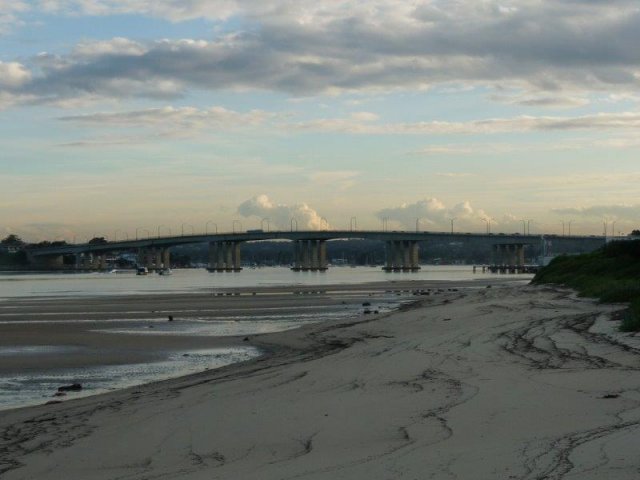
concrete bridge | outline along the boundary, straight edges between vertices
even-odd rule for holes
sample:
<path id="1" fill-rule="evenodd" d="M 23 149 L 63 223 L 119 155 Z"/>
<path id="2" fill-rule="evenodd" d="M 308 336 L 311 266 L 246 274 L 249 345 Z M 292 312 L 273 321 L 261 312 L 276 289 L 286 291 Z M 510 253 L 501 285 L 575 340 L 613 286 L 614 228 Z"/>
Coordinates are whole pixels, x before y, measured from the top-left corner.
<path id="1" fill-rule="evenodd" d="M 485 240 L 494 247 L 494 263 L 501 265 L 524 266 L 524 246 L 529 245 L 540 245 L 549 240 L 557 242 L 578 241 L 585 244 L 586 250 L 593 250 L 603 245 L 607 239 L 601 236 L 578 236 L 460 233 L 452 232 L 368 231 L 342 230 L 299 231 L 256 231 L 158 237 L 102 243 L 69 244 L 65 245 L 30 249 L 28 255 L 33 265 L 53 269 L 63 267 L 63 257 L 72 255 L 76 257 L 75 267 L 79 269 L 104 269 L 106 265 L 106 255 L 124 251 L 137 252 L 139 265 L 155 270 L 170 267 L 170 248 L 181 245 L 209 243 L 209 271 L 241 271 L 241 245 L 245 242 L 272 240 L 287 240 L 293 242 L 294 260 L 292 269 L 296 271 L 322 271 L 327 269 L 326 241 L 340 239 L 365 239 L 386 242 L 386 261 L 383 269 L 389 271 L 416 271 L 420 269 L 418 243 L 436 240 L 443 242 L 468 242 L 472 240 Z"/>

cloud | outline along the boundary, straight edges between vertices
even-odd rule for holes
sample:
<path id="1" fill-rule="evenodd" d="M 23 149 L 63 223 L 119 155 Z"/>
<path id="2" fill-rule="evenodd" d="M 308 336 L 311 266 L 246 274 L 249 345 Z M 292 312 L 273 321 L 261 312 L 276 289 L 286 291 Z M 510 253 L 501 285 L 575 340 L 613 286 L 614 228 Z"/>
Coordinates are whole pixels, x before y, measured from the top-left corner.
<path id="1" fill-rule="evenodd" d="M 225 129 L 243 126 L 253 126 L 261 124 L 274 115 L 260 110 L 254 110 L 243 113 L 216 106 L 206 109 L 200 109 L 192 107 L 182 107 L 178 108 L 167 106 L 167 107 L 119 112 L 102 112 L 90 114 L 60 117 L 59 120 L 66 122 L 71 122 L 83 125 L 106 127 L 104 126 L 120 127 L 161 126 L 175 128 L 208 128 Z"/>
<path id="2" fill-rule="evenodd" d="M 329 227 L 326 221 L 313 209 L 304 203 L 296 205 L 275 204 L 270 200 L 268 196 L 263 194 L 254 197 L 240 204 L 238 208 L 238 213 L 245 217 L 251 217 L 268 218 L 270 226 L 283 230 L 287 230 L 292 227 L 301 229 L 318 230 Z"/>
<path id="3" fill-rule="evenodd" d="M 590 103 L 588 99 L 584 97 L 571 96 L 564 94 L 566 95 L 519 95 L 515 96 L 495 95 L 489 96 L 492 100 L 513 105 L 527 106 L 532 107 L 566 108 L 574 108 L 584 106 Z"/>
<path id="4" fill-rule="evenodd" d="M 452 85 L 493 87 L 498 91 L 513 88 L 526 94 L 519 102 L 534 105 L 576 104 L 590 92 L 625 94 L 639 90 L 640 82 L 640 11 L 635 0 L 602 2 L 570 0 L 458 0 L 454 1 L 420 0 L 405 3 L 397 0 L 346 1 L 320 0 L 267 0 L 259 2 L 244 0 L 44 0 L 38 5 L 48 12 L 70 15 L 100 15 L 135 14 L 166 18 L 174 22 L 203 17 L 220 23 L 233 18 L 214 40 L 187 39 L 138 42 L 122 38 L 79 45 L 70 52 L 55 58 L 56 67 L 31 61 L 39 70 L 19 93 L 35 95 L 45 102 L 91 93 L 110 97 L 176 98 L 191 90 L 257 89 L 284 92 L 300 96 L 369 90 L 418 89 Z"/>
<path id="5" fill-rule="evenodd" d="M 637 129 L 640 125 L 640 113 L 634 112 L 624 112 L 620 113 L 601 113 L 589 115 L 568 117 L 546 116 L 519 116 L 511 118 L 494 118 L 462 122 L 437 121 L 405 123 L 377 123 L 370 121 L 364 122 L 355 117 L 319 119 L 292 125 L 292 127 L 301 130 L 308 130 L 351 133 L 356 134 L 403 134 L 426 135 L 468 134 L 490 134 L 516 132 L 620 129 Z M 448 148 L 435 146 L 425 148 L 424 153 L 448 153 Z"/>
<path id="6" fill-rule="evenodd" d="M 355 180 L 360 174 L 360 172 L 354 171 L 334 170 L 336 171 L 319 171 L 311 172 L 308 176 L 311 181 L 316 185 L 336 186 L 339 190 L 346 190 L 355 185 Z"/>
<path id="7" fill-rule="evenodd" d="M 11 89 L 19 87 L 27 82 L 31 79 L 31 72 L 23 65 L 17 62 L 11 62 L 5 63 L 0 60 L 0 87 Z"/>
<path id="8" fill-rule="evenodd" d="M 640 205 L 617 205 L 594 205 L 589 207 L 567 208 L 561 208 L 553 209 L 552 212 L 561 215 L 570 215 L 584 217 L 616 219 L 626 220 L 638 222 L 638 218 L 640 218 Z"/>
<path id="9" fill-rule="evenodd" d="M 458 229 L 477 229 L 486 225 L 484 218 L 494 224 L 498 223 L 483 210 L 473 208 L 469 201 L 459 203 L 451 207 L 447 207 L 443 202 L 436 198 L 429 198 L 410 204 L 403 204 L 397 207 L 386 208 L 376 212 L 376 216 L 381 220 L 387 219 L 404 229 L 412 229 L 416 227 L 416 220 L 420 229 L 447 230 L 451 228 L 451 219 L 455 219 L 454 226 Z"/>

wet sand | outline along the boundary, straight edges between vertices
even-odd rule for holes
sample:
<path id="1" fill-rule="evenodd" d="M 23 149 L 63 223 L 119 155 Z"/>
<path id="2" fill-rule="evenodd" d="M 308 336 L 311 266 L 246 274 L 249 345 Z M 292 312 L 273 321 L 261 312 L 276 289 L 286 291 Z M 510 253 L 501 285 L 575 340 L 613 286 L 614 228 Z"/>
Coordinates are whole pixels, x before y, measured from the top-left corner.
<path id="1" fill-rule="evenodd" d="M 0 471 L 5 479 L 115 478 L 254 479 L 365 479 L 416 478 L 501 479 L 637 479 L 640 466 L 636 451 L 640 433 L 640 338 L 617 332 L 611 316 L 619 307 L 599 305 L 554 288 L 495 286 L 490 289 L 462 289 L 419 298 L 418 303 L 392 314 L 334 320 L 285 332 L 254 337 L 252 343 L 270 352 L 261 358 L 199 374 L 60 404 L 0 412 Z"/>
<path id="2" fill-rule="evenodd" d="M 184 334 L 184 327 L 192 321 L 238 321 L 269 317 L 301 319 L 335 315 L 356 315 L 364 309 L 358 307 L 368 301 L 374 303 L 374 307 L 384 305 L 390 300 L 405 301 L 412 298 L 412 292 L 418 288 L 442 288 L 441 282 L 381 282 L 359 285 L 338 285 L 318 287 L 264 287 L 215 289 L 208 293 L 95 297 L 49 297 L 9 299 L 0 303 L 0 352 L 3 347 L 71 347 L 61 353 L 55 349 L 45 350 L 36 355 L 4 354 L 0 363 L 0 374 L 29 372 L 46 369 L 69 368 L 99 365 L 115 365 L 158 360 L 170 352 L 192 349 L 244 346 L 246 335 L 217 337 L 208 335 Z M 172 316 L 171 328 L 164 327 L 161 335 L 150 334 L 168 320 Z M 114 333 L 128 329 L 138 329 L 140 333 Z M 487 282 L 467 282 L 480 287 Z"/>

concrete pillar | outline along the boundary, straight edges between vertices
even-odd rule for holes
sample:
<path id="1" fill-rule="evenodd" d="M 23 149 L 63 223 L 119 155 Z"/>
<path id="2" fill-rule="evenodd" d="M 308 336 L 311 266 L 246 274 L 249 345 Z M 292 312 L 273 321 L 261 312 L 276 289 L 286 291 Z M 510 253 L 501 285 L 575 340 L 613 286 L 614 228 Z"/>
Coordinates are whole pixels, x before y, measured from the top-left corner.
<path id="1" fill-rule="evenodd" d="M 228 271 L 232 270 L 233 260 L 233 255 L 232 242 L 224 242 L 225 258 L 225 270 Z"/>
<path id="2" fill-rule="evenodd" d="M 98 270 L 105 270 L 106 268 L 106 253 L 102 253 L 97 255 L 97 266 Z"/>
<path id="3" fill-rule="evenodd" d="M 324 240 L 320 240 L 319 243 L 319 266 L 320 270 L 325 270 L 328 268 L 327 257 L 327 248 L 326 241 Z"/>
<path id="4" fill-rule="evenodd" d="M 216 267 L 217 271 L 224 271 L 225 267 L 226 257 L 226 242 L 216 242 L 216 253 L 217 257 L 216 262 Z"/>
<path id="5" fill-rule="evenodd" d="M 516 248 L 517 266 L 520 267 L 524 267 L 525 263 L 524 250 L 524 245 L 517 245 Z"/>
<path id="6" fill-rule="evenodd" d="M 154 249 L 154 263 L 156 270 L 159 270 L 164 267 L 162 265 L 163 249 L 161 248 L 156 248 L 158 249 Z"/>
<path id="7" fill-rule="evenodd" d="M 306 240 L 302 241 L 302 270 L 309 270 L 311 262 L 310 257 L 310 242 Z"/>
<path id="8" fill-rule="evenodd" d="M 388 241 L 386 242 L 385 251 L 385 265 L 384 270 L 387 271 L 392 271 L 393 267 L 393 243 L 392 241 Z"/>
<path id="9" fill-rule="evenodd" d="M 165 268 L 169 268 L 171 267 L 170 256 L 170 249 L 165 247 L 162 251 L 162 267 Z"/>
<path id="10" fill-rule="evenodd" d="M 419 246 L 417 241 L 413 241 L 411 247 L 411 264 L 412 270 L 418 270 L 420 269 L 419 260 Z"/>
<path id="11" fill-rule="evenodd" d="M 402 250 L 402 270 L 407 271 L 411 270 L 411 256 L 410 241 L 402 241 L 400 243 Z"/>
<path id="12" fill-rule="evenodd" d="M 209 242 L 208 247 L 208 271 L 215 271 L 217 267 L 217 242 Z"/>
<path id="13" fill-rule="evenodd" d="M 310 270 L 319 270 L 319 241 L 315 240 L 309 241 L 310 253 Z"/>
<path id="14" fill-rule="evenodd" d="M 403 264 L 403 253 L 402 242 L 400 241 L 395 241 L 394 244 L 394 264 L 393 266 L 395 270 L 400 270 Z"/>
<path id="15" fill-rule="evenodd" d="M 242 270 L 241 263 L 241 257 L 240 242 L 230 242 L 230 246 L 232 251 L 232 266 L 231 266 L 234 271 L 238 271 Z"/>

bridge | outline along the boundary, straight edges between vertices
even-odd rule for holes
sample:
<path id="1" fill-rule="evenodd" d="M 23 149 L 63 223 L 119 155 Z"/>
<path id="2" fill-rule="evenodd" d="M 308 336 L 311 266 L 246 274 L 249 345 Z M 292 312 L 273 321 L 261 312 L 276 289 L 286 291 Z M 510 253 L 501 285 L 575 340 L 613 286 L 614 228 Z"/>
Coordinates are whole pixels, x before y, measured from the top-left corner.
<path id="1" fill-rule="evenodd" d="M 517 267 L 524 267 L 524 249 L 526 245 L 542 245 L 549 240 L 556 242 L 578 241 L 584 244 L 587 250 L 594 250 L 605 243 L 606 238 L 602 236 L 585 236 L 533 235 L 481 233 L 388 231 L 326 230 L 300 231 L 275 231 L 252 230 L 244 232 L 236 232 L 155 237 L 139 239 L 98 243 L 69 244 L 28 249 L 28 256 L 32 265 L 49 269 L 64 268 L 64 256 L 75 256 L 75 268 L 81 270 L 102 270 L 106 268 L 106 255 L 120 252 L 136 252 L 138 266 L 144 266 L 153 271 L 170 267 L 170 248 L 181 245 L 209 243 L 209 271 L 241 271 L 241 245 L 246 242 L 273 240 L 287 240 L 293 243 L 294 260 L 292 270 L 297 271 L 323 271 L 328 268 L 326 241 L 341 239 L 365 239 L 386 242 L 386 260 L 383 269 L 389 271 L 419 271 L 419 243 L 437 240 L 443 242 L 468 242 L 472 240 L 483 240 L 491 244 L 494 252 L 494 264 Z"/>

